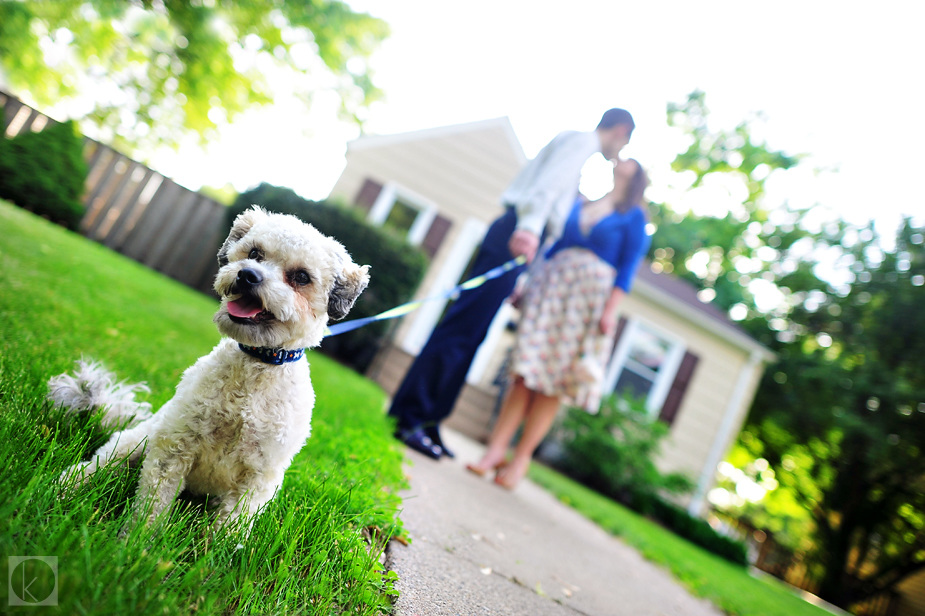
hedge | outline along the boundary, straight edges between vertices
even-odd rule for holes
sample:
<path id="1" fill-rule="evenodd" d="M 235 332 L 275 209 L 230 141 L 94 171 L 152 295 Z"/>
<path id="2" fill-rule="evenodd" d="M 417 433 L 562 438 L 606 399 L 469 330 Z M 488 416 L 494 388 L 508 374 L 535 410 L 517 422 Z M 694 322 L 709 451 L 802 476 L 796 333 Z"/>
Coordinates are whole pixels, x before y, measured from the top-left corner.
<path id="1" fill-rule="evenodd" d="M 0 198 L 5 198 L 24 208 L 75 231 L 84 213 L 84 206 L 81 201 L 88 169 L 82 155 L 83 141 L 73 120 L 61 123 L 53 123 L 40 132 L 28 132 L 10 139 L 0 139 Z"/>
<path id="2" fill-rule="evenodd" d="M 290 189 L 263 183 L 254 189 L 241 193 L 229 209 L 227 223 L 229 230 L 234 217 L 255 203 L 270 211 L 294 215 L 316 227 L 320 231 L 335 238 L 345 246 L 357 263 L 370 265 L 371 282 L 346 319 L 351 320 L 375 315 L 410 300 L 420 283 L 428 264 L 428 259 L 424 251 L 395 236 L 388 230 L 370 225 L 362 217 L 358 210 L 325 202 L 317 202 L 304 199 Z M 394 322 L 383 321 L 371 324 L 353 331 L 325 339 L 320 350 L 362 372 L 366 370 L 378 350 L 383 338 Z"/>
<path id="3" fill-rule="evenodd" d="M 743 566 L 748 566 L 747 548 L 742 541 L 724 535 L 715 530 L 709 523 L 702 519 L 691 515 L 684 509 L 653 495 L 634 495 L 627 504 L 633 509 L 651 518 L 678 535 L 707 550 L 735 564 Z"/>

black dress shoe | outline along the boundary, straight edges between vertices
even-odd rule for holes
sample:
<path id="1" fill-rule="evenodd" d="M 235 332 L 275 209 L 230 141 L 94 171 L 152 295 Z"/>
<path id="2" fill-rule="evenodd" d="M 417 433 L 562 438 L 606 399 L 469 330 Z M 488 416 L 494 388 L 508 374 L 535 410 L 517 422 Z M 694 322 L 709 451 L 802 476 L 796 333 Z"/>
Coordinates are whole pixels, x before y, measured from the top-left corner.
<path id="1" fill-rule="evenodd" d="M 442 455 L 452 459 L 455 458 L 455 454 L 446 447 L 440 436 L 438 428 L 435 426 L 424 429 L 425 435 L 429 437 L 432 442 L 441 448 Z"/>
<path id="2" fill-rule="evenodd" d="M 424 433 L 423 429 L 419 428 L 412 431 L 398 434 L 397 437 L 409 447 L 433 459 L 439 460 L 444 452 L 442 448 L 436 444 Z"/>

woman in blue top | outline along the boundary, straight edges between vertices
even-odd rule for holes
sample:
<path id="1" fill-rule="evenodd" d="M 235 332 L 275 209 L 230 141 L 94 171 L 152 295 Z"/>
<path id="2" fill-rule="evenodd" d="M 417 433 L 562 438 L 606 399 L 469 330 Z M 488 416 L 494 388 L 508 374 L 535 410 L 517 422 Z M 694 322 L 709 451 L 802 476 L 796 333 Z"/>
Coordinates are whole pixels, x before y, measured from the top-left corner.
<path id="1" fill-rule="evenodd" d="M 606 196 L 591 202 L 577 201 L 568 218 L 560 238 L 547 252 L 545 261 L 531 278 L 524 295 L 522 313 L 512 365 L 513 382 L 489 440 L 488 449 L 480 462 L 466 467 L 479 476 L 498 468 L 495 482 L 511 490 L 527 472 L 534 451 L 548 432 L 563 401 L 596 412 L 600 405 L 603 374 L 613 342 L 620 300 L 629 290 L 639 263 L 649 246 L 649 238 L 645 230 L 647 219 L 641 204 L 647 181 L 646 174 L 636 160 L 617 160 L 614 169 L 614 187 Z M 523 431 L 512 460 L 505 462 L 508 447 L 515 433 L 523 422 Z"/>

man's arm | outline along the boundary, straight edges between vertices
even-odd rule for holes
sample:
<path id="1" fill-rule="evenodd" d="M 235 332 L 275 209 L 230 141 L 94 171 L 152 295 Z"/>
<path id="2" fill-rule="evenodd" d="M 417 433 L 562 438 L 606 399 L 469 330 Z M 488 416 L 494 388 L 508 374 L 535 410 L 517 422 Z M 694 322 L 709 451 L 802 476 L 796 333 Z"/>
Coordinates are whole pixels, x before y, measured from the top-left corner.
<path id="1" fill-rule="evenodd" d="M 540 236 L 557 199 L 567 193 L 577 193 L 581 170 L 593 151 L 589 150 L 587 133 L 570 132 L 561 134 L 548 144 L 537 157 L 538 168 L 533 171 L 532 180 L 516 204 L 518 220 L 517 229 L 532 232 L 536 237 Z"/>
<path id="2" fill-rule="evenodd" d="M 537 155 L 535 162 L 538 166 L 532 173 L 531 182 L 516 203 L 517 217 L 517 227 L 509 243 L 509 248 L 513 256 L 524 255 L 530 262 L 534 258 L 539 245 L 539 239 L 557 200 L 564 194 L 577 191 L 581 170 L 590 155 L 586 133 L 569 132 L 560 134 Z"/>

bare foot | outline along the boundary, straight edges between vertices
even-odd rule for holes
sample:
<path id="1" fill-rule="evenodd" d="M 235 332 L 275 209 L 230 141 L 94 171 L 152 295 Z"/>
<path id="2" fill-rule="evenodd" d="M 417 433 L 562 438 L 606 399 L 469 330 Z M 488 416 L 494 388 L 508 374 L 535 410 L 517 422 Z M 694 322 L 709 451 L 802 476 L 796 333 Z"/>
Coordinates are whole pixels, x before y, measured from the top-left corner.
<path id="1" fill-rule="evenodd" d="M 493 483 L 512 491 L 526 474 L 529 468 L 530 463 L 529 459 L 525 462 L 515 458 L 508 464 L 498 469 Z"/>
<path id="2" fill-rule="evenodd" d="M 484 457 L 478 464 L 466 464 L 466 469 L 471 472 L 481 477 L 486 475 L 488 472 L 502 468 L 506 465 L 506 461 L 502 460 L 496 463 L 488 462 L 487 463 Z"/>

